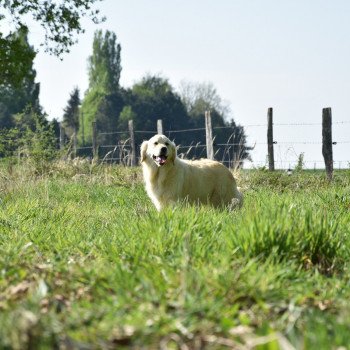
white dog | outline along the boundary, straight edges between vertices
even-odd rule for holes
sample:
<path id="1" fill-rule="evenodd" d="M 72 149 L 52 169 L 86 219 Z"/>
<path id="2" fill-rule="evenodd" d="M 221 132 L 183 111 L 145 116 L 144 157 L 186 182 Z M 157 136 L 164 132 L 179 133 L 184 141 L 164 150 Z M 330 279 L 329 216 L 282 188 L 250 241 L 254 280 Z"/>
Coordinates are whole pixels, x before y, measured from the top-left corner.
<path id="1" fill-rule="evenodd" d="M 176 145 L 163 135 L 155 135 L 148 141 L 144 141 L 141 146 L 141 162 L 143 170 L 143 175 L 147 192 L 158 211 L 162 210 L 165 206 L 170 205 L 178 201 L 184 201 L 195 204 L 209 204 L 215 207 L 229 207 L 238 205 L 240 206 L 242 202 L 242 194 L 237 190 L 236 182 L 231 172 L 221 163 L 207 159 L 195 160 L 194 161 L 177 158 Z"/>

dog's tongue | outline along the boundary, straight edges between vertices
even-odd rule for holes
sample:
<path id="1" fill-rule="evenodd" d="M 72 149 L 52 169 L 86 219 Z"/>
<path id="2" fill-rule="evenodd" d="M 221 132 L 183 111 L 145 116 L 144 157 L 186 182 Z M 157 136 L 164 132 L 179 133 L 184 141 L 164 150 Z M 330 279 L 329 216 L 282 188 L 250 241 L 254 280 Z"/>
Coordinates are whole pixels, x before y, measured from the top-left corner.
<path id="1" fill-rule="evenodd" d="M 156 159 L 157 162 L 161 165 L 165 164 L 166 160 L 166 157 L 164 156 L 158 156 Z"/>

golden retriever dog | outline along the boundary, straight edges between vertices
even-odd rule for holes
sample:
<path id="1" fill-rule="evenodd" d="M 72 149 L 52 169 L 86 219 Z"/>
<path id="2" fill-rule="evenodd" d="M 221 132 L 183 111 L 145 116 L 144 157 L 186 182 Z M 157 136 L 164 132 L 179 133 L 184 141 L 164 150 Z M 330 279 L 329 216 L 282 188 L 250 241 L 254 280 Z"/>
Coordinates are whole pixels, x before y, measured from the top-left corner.
<path id="1" fill-rule="evenodd" d="M 229 207 L 240 206 L 242 202 L 242 196 L 237 188 L 235 179 L 229 169 L 219 162 L 207 159 L 193 160 L 187 160 L 178 158 L 175 144 L 163 135 L 155 135 L 150 140 L 142 142 L 141 149 L 141 162 L 146 190 L 148 194 L 158 211 L 179 201 L 183 201 L 193 204 L 207 204 L 217 207 Z"/>

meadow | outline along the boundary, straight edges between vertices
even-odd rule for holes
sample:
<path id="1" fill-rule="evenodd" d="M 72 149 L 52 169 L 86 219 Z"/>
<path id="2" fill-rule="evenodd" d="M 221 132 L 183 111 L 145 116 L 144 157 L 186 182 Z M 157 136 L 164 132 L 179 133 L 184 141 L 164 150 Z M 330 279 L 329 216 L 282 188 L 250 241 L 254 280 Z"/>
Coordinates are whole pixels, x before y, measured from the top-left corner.
<path id="1" fill-rule="evenodd" d="M 3 161 L 0 166 L 0 349 L 113 349 L 117 348 L 154 349 L 350 349 L 350 170 L 335 172 L 334 182 L 329 183 L 323 172 L 298 171 L 289 176 L 283 172 L 270 173 L 262 169 L 238 172 L 238 182 L 244 193 L 244 204 L 241 209 L 231 212 L 204 207 L 178 206 L 158 214 L 144 191 L 140 169 L 106 165 L 92 165 L 86 162 L 59 162 L 41 167 L 14 161 Z"/>

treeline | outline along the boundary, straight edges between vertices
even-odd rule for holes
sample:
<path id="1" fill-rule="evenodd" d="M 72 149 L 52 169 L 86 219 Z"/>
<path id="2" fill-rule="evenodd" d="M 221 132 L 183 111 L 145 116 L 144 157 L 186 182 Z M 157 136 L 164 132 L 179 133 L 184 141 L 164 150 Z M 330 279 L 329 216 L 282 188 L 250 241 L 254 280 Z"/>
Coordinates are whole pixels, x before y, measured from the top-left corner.
<path id="1" fill-rule="evenodd" d="M 63 114 L 62 121 L 68 141 L 76 131 L 78 138 L 78 146 L 89 146 L 92 142 L 92 122 L 96 122 L 98 132 L 126 131 L 128 120 L 132 119 L 136 130 L 155 130 L 156 120 L 162 118 L 165 130 L 194 129 L 204 127 L 204 112 L 210 109 L 213 127 L 223 127 L 215 130 L 215 143 L 234 143 L 229 156 L 242 160 L 249 158 L 249 149 L 246 145 L 246 135 L 243 127 L 235 124 L 233 119 L 227 121 L 228 109 L 211 83 L 196 83 L 184 82 L 177 91 L 167 79 L 159 75 L 147 75 L 127 89 L 119 84 L 122 71 L 121 58 L 121 47 L 114 32 L 97 31 L 94 37 L 92 54 L 88 60 L 89 87 L 81 99 L 79 88 L 73 88 Z M 35 82 L 35 72 L 31 63 L 18 86 L 6 84 L 0 85 L 0 125 L 4 138 L 12 142 L 1 142 L 0 155 L 5 156 L 28 147 L 28 142 L 34 139 L 32 133 L 46 134 L 42 143 L 47 142 L 51 135 L 53 139 L 48 149 L 57 144 L 58 132 L 58 124 L 56 120 L 49 122 L 39 103 L 39 83 Z M 178 144 L 205 143 L 205 135 L 202 130 L 188 133 L 179 133 L 171 135 Z M 18 32 L 13 37 L 31 54 L 33 62 L 35 53 L 28 43 L 26 32 Z M 115 135 L 102 135 L 99 140 L 99 144 L 115 144 L 117 140 Z M 145 135 L 136 134 L 136 142 L 140 144 Z M 120 139 L 127 138 L 127 134 L 118 134 Z M 222 158 L 223 154 L 218 154 L 218 160 Z"/>
<path id="2" fill-rule="evenodd" d="M 47 116 L 40 105 L 39 100 L 40 84 L 35 82 L 36 72 L 33 67 L 33 62 L 37 52 L 28 44 L 28 31 L 26 27 L 22 27 L 20 30 L 7 36 L 5 40 L 1 38 L 0 42 L 3 46 L 1 52 L 1 66 L 3 70 L 0 75 L 0 157 L 9 157 L 14 155 L 25 157 L 30 157 L 37 161 L 45 161 L 53 159 L 57 154 L 57 136 L 59 132 L 59 125 L 57 120 L 48 121 Z"/>

